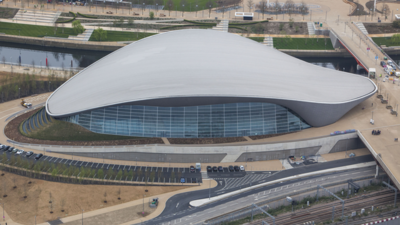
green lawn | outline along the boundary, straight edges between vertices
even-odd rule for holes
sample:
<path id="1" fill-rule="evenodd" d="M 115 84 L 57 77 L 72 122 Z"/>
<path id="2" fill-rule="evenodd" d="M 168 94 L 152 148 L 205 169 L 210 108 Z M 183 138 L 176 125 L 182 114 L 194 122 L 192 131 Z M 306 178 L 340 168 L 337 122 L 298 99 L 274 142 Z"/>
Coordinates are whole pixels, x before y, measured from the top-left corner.
<path id="1" fill-rule="evenodd" d="M 0 22 L 0 33 L 3 33 L 11 35 L 29 36 L 32 37 L 41 37 L 46 36 L 61 37 L 66 38 L 70 35 L 77 35 L 73 32 L 73 28 L 64 28 L 64 33 L 62 33 L 62 29 L 60 24 L 57 30 L 56 34 L 54 34 L 54 27 L 46 26 L 29 25 L 23 24 L 10 23 Z"/>
<path id="2" fill-rule="evenodd" d="M 290 40 L 285 39 L 287 38 L 273 38 L 274 42 L 274 47 L 278 49 L 289 49 L 310 50 L 334 50 L 330 38 L 293 38 Z M 326 40 L 326 44 L 325 46 L 325 42 Z"/>
<path id="3" fill-rule="evenodd" d="M 172 11 L 178 10 L 176 11 L 186 11 L 184 12 L 196 11 L 196 4 L 198 5 L 197 10 L 198 11 L 205 9 L 207 9 L 210 7 L 206 4 L 211 1 L 209 0 L 172 0 L 173 4 L 172 9 Z M 154 1 L 150 1 L 153 3 L 150 4 L 154 5 L 155 3 L 154 2 L 161 2 L 157 4 L 160 5 L 164 5 L 164 10 L 168 10 L 167 4 L 169 0 L 158 0 Z M 131 0 L 129 1 L 133 4 L 139 5 L 143 4 L 143 0 Z M 213 8 L 217 6 L 215 2 L 215 1 L 210 0 L 213 2 L 212 7 Z M 208 19 L 208 12 L 206 13 L 205 11 L 204 16 L 205 18 L 206 14 Z M 201 17 L 202 14 L 197 15 Z M 181 6 L 184 5 L 184 7 Z M 148 11 L 148 9 L 145 10 Z M 153 11 L 155 10 L 150 10 Z"/>
<path id="4" fill-rule="evenodd" d="M 135 139 L 135 137 L 112 135 L 100 134 L 92 132 L 76 124 L 58 120 L 54 120 L 51 124 L 45 127 L 41 128 L 37 131 L 29 133 L 28 137 L 36 139 L 44 140 L 63 141 L 67 140 L 70 141 L 99 141 L 114 140 L 118 140 Z"/>
<path id="5" fill-rule="evenodd" d="M 284 38 L 277 38 L 273 37 L 274 44 L 274 48 L 281 49 L 289 49 L 310 50 L 333 50 L 333 47 L 330 38 L 292 38 L 291 40 Z M 257 42 L 263 42 L 264 38 L 265 37 L 250 37 L 248 38 Z M 326 47 L 325 44 L 325 39 L 326 41 Z"/>
<path id="6" fill-rule="evenodd" d="M 104 41 L 134 41 L 150 36 L 154 35 L 154 33 L 143 33 L 131 32 L 113 31 L 107 31 L 107 39 Z M 92 35 L 89 41 L 96 41 Z"/>
<path id="7" fill-rule="evenodd" d="M 393 43 L 390 39 L 392 38 L 390 37 L 374 37 L 372 38 L 375 43 L 380 46 L 382 45 L 386 45 L 387 47 L 392 46 L 400 46 L 400 43 Z"/>

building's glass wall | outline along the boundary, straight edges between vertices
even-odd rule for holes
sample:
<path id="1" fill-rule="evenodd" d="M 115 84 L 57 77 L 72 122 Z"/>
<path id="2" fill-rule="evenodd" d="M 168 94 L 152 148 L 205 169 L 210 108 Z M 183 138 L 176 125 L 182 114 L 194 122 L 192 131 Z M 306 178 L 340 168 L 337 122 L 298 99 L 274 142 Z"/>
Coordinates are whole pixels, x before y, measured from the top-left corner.
<path id="1" fill-rule="evenodd" d="M 65 118 L 65 120 L 78 124 L 94 132 L 107 134 L 148 137 L 200 138 L 223 137 L 250 136 L 257 135 L 283 133 L 302 130 L 311 127 L 293 112 L 279 105 L 267 103 L 233 103 L 231 104 L 225 104 L 187 107 L 165 107 L 143 106 L 127 105 L 115 106 L 99 109 Z"/>

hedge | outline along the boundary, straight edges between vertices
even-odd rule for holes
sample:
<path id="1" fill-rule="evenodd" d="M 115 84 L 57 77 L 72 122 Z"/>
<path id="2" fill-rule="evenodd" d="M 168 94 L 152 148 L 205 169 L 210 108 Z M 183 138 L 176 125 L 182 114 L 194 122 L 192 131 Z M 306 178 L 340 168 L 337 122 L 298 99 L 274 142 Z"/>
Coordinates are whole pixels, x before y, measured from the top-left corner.
<path id="1" fill-rule="evenodd" d="M 240 27 L 237 26 L 233 26 L 229 25 L 228 28 L 233 28 L 238 29 L 243 31 L 247 31 L 247 29 Z"/>
<path id="2" fill-rule="evenodd" d="M 244 23 L 231 23 L 228 25 L 235 25 L 233 26 L 242 25 L 249 25 L 256 24 L 260 23 L 269 22 L 268 20 L 263 20 L 265 21 L 259 21 Z"/>
<path id="3" fill-rule="evenodd" d="M 77 13 L 78 15 L 84 17 L 88 18 L 92 18 L 97 19 L 97 17 L 95 16 L 91 16 L 79 13 L 78 11 Z"/>
<path id="4" fill-rule="evenodd" d="M 160 28 L 160 30 L 163 29 L 168 29 L 180 27 L 196 26 L 203 27 L 210 27 L 213 25 L 195 25 L 189 24 L 187 25 L 177 25 L 164 27 Z"/>
<path id="5" fill-rule="evenodd" d="M 76 14 L 75 13 L 70 11 L 69 13 L 73 15 L 73 18 L 71 19 L 66 20 L 62 21 L 55 22 L 58 23 L 68 23 L 74 21 L 76 18 Z"/>
<path id="6" fill-rule="evenodd" d="M 185 22 L 187 22 L 195 24 L 204 25 L 215 26 L 218 24 L 214 23 L 210 23 L 198 22 L 184 19 Z"/>

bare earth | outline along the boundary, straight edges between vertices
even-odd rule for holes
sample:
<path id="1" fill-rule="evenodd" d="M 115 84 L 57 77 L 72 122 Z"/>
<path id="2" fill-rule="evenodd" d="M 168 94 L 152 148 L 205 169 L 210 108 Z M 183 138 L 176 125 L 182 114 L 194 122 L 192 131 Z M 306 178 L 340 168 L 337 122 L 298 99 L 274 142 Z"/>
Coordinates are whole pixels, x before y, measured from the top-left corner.
<path id="1" fill-rule="evenodd" d="M 2 183 L 0 188 L 1 200 L 5 202 L 5 209 L 13 221 L 23 224 L 32 224 L 36 215 L 36 220 L 38 224 L 43 222 L 55 220 L 59 217 L 63 217 L 80 214 L 82 208 L 86 212 L 111 206 L 143 198 L 143 193 L 147 196 L 156 196 L 161 194 L 183 189 L 187 187 L 177 186 L 172 187 L 167 186 L 155 187 L 150 186 L 146 187 L 142 186 L 122 186 L 100 185 L 76 185 L 45 181 L 34 179 L 7 173 L 0 177 Z M 126 221 L 137 219 L 142 211 L 142 207 L 134 207 L 125 208 L 131 210 L 126 215 L 121 210 L 114 213 L 112 212 L 105 214 L 114 217 L 121 217 L 121 213 L 123 213 Z M 148 202 L 145 202 L 145 211 L 147 215 L 155 210 L 148 207 Z M 50 213 L 50 192 L 52 197 L 53 213 Z M 95 224 L 99 217 L 91 219 L 89 224 Z M 121 189 L 121 200 L 118 200 L 118 190 Z M 105 200 L 104 193 L 107 192 L 107 203 L 102 202 Z M 24 188 L 26 187 L 27 199 L 22 198 L 25 194 Z M 15 177 L 17 188 L 13 189 Z M 64 207 L 61 206 L 63 201 L 65 202 Z M 5 194 L 9 195 L 6 197 L 1 197 Z M 33 183 L 28 184 L 29 180 Z M 66 211 L 61 212 L 62 208 Z M 148 190 L 147 194 L 144 189 Z M 70 224 L 76 224 L 71 222 Z"/>

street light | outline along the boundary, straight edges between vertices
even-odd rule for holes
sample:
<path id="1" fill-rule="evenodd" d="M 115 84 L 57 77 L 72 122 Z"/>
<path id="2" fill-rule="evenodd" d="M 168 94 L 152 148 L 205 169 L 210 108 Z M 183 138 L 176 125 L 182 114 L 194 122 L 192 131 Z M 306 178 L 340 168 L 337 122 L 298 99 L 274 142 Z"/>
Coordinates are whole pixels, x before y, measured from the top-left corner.
<path id="1" fill-rule="evenodd" d="M 197 9 L 198 5 L 196 5 L 196 18 L 197 16 Z"/>
<path id="2" fill-rule="evenodd" d="M 145 3 L 143 3 L 142 14 L 143 16 L 143 12 L 145 7 Z"/>
<path id="3" fill-rule="evenodd" d="M 84 209 L 82 209 L 82 225 L 83 225 L 83 215 Z"/>
<path id="4" fill-rule="evenodd" d="M 210 10 L 209 11 L 209 19 L 210 17 L 211 9 L 211 5 L 209 5 Z"/>
<path id="5" fill-rule="evenodd" d="M 143 209 L 142 214 L 144 217 L 144 197 L 147 196 L 143 194 Z"/>
<path id="6" fill-rule="evenodd" d="M 182 12 L 182 16 L 183 18 L 184 10 L 184 4 L 182 4 L 183 11 Z"/>

